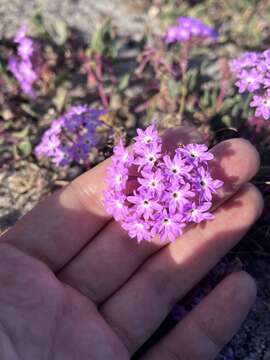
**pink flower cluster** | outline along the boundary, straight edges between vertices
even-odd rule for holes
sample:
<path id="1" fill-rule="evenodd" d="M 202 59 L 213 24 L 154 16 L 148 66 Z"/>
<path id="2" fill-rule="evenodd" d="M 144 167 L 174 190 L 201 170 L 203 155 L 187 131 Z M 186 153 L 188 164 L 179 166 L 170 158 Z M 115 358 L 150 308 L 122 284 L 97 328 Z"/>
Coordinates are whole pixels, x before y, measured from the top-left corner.
<path id="1" fill-rule="evenodd" d="M 256 108 L 255 113 L 255 117 L 262 117 L 267 121 L 270 117 L 270 50 L 267 50 L 261 53 L 251 52 L 246 52 L 241 56 L 231 61 L 231 68 L 235 75 L 237 80 L 235 84 L 239 88 L 239 93 L 248 92 L 254 95 L 253 96 L 250 106 Z"/>
<path id="2" fill-rule="evenodd" d="M 169 27 L 167 31 L 165 39 L 167 43 L 178 42 L 187 42 L 196 39 L 209 39 L 215 42 L 218 38 L 217 32 L 211 27 L 207 25 L 198 19 L 189 17 L 181 17 L 177 19 L 177 25 Z"/>
<path id="3" fill-rule="evenodd" d="M 16 44 L 18 44 L 17 52 L 17 56 L 10 56 L 8 60 L 8 68 L 12 73 L 19 83 L 21 88 L 24 93 L 33 98 L 37 97 L 34 89 L 34 85 L 37 81 L 39 77 L 38 62 L 37 50 L 37 46 L 30 38 L 26 36 L 27 28 L 26 26 L 22 26 L 18 31 L 16 35 L 14 40 Z"/>
<path id="4" fill-rule="evenodd" d="M 100 139 L 96 131 L 98 126 L 102 126 L 102 116 L 107 115 L 107 110 L 103 109 L 93 109 L 85 105 L 72 106 L 67 113 L 56 119 L 52 122 L 51 126 L 43 135 L 41 142 L 35 149 L 35 154 L 38 156 L 46 156 L 51 158 L 56 165 L 64 166 L 70 164 L 71 162 L 82 163 L 86 163 L 90 153 L 93 149 L 98 146 Z"/>
<path id="5" fill-rule="evenodd" d="M 190 144 L 177 148 L 173 157 L 161 153 L 162 141 L 154 125 L 150 125 L 145 131 L 138 129 L 132 150 L 125 149 L 122 142 L 115 147 L 111 165 L 108 169 L 107 183 L 108 187 L 104 193 L 104 203 L 108 213 L 113 216 L 115 220 L 120 222 L 123 228 L 128 231 L 130 237 L 137 238 L 138 242 L 144 240 L 149 241 L 158 235 L 162 241 L 175 241 L 177 237 L 181 235 L 184 227 L 190 223 L 200 223 L 201 221 L 213 219 L 213 215 L 209 211 L 212 206 L 212 197 L 224 182 L 212 178 L 208 162 L 214 158 L 213 154 L 208 151 L 207 146 L 198 144 Z M 131 193 L 129 188 L 135 185 L 135 190 Z M 135 171 L 136 176 L 132 175 Z"/>

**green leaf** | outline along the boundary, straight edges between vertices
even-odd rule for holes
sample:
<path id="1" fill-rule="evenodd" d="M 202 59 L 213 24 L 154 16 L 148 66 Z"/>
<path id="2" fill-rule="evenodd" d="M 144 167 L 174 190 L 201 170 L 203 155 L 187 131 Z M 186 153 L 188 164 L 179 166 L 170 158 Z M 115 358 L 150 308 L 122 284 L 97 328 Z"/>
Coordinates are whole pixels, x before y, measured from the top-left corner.
<path id="1" fill-rule="evenodd" d="M 69 33 L 67 25 L 64 21 L 59 20 L 54 23 L 54 28 L 55 36 L 54 41 L 59 45 L 63 45 L 66 41 L 68 37 Z"/>
<path id="2" fill-rule="evenodd" d="M 21 109 L 26 113 L 31 116 L 35 118 L 39 118 L 40 117 L 40 113 L 36 110 L 34 105 L 31 105 L 27 103 L 22 103 L 21 105 Z"/>
<path id="3" fill-rule="evenodd" d="M 168 81 L 168 89 L 170 98 L 174 99 L 178 96 L 179 96 L 180 91 L 179 86 L 179 82 L 177 82 L 173 79 L 171 77 Z"/>
<path id="4" fill-rule="evenodd" d="M 203 107 L 203 109 L 207 107 L 208 105 L 209 107 L 210 99 L 210 92 L 209 90 L 205 90 L 202 97 L 200 99 L 200 105 L 202 109 Z"/>
<path id="5" fill-rule="evenodd" d="M 198 74 L 199 70 L 194 68 L 195 69 L 190 69 L 187 74 L 188 76 L 188 89 L 190 93 L 194 91 L 196 87 Z"/>
<path id="6" fill-rule="evenodd" d="M 108 57 L 115 57 L 117 54 L 117 49 L 114 43 L 114 41 L 112 33 L 113 28 L 112 26 L 112 22 L 110 18 L 108 18 L 94 34 L 90 45 L 90 50 L 94 53 L 100 54 L 105 56 Z"/>
<path id="7" fill-rule="evenodd" d="M 53 104 L 55 105 L 59 113 L 60 112 L 61 112 L 65 104 L 67 98 L 67 94 L 68 90 L 64 87 L 58 87 L 56 95 L 53 100 Z"/>
<path id="8" fill-rule="evenodd" d="M 32 150 L 32 146 L 29 140 L 24 140 L 20 142 L 17 147 L 19 154 L 20 154 L 24 157 L 26 157 L 30 155 Z"/>
<path id="9" fill-rule="evenodd" d="M 233 98 L 226 98 L 223 102 L 221 109 L 220 108 L 220 113 L 224 114 L 230 111 L 232 108 L 237 102 L 237 101 L 235 97 Z"/>
<path id="10" fill-rule="evenodd" d="M 25 128 L 20 131 L 14 133 L 14 136 L 20 139 L 26 138 L 28 135 L 29 131 L 29 127 L 26 126 Z"/>
<path id="11" fill-rule="evenodd" d="M 39 10 L 35 12 L 32 18 L 32 22 L 35 27 L 35 30 L 41 35 L 48 35 L 47 30 L 45 24 L 44 17 L 41 11 Z"/>
<path id="12" fill-rule="evenodd" d="M 231 127 L 232 125 L 232 120 L 230 116 L 226 115 L 225 115 L 223 116 L 222 117 L 222 123 L 228 127 Z"/>
<path id="13" fill-rule="evenodd" d="M 218 95 L 218 89 L 213 89 L 211 92 L 211 98 L 210 96 L 211 104 L 212 107 L 215 106 Z"/>
<path id="14" fill-rule="evenodd" d="M 121 77 L 118 85 L 118 89 L 121 91 L 125 90 L 128 86 L 130 81 L 131 75 L 132 74 L 126 74 Z"/>
<path id="15" fill-rule="evenodd" d="M 35 32 L 40 36 L 47 38 L 57 45 L 60 46 L 64 45 L 69 35 L 69 30 L 67 25 L 64 21 L 59 19 L 57 20 L 53 23 L 46 23 L 43 15 L 42 12 L 38 10 L 34 15 L 32 19 L 32 23 L 34 24 L 35 28 Z"/>

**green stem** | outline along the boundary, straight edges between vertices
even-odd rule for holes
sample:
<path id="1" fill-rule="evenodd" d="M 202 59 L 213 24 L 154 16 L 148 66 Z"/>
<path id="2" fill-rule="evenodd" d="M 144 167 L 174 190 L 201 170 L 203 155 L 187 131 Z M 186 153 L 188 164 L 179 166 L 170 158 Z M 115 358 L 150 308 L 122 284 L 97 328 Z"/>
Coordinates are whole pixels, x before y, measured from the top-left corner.
<path id="1" fill-rule="evenodd" d="M 183 79 L 183 83 L 181 87 L 181 94 L 180 105 L 178 115 L 179 113 L 179 120 L 180 124 L 181 124 L 184 111 L 186 103 L 187 93 L 188 93 L 187 88 L 185 81 L 185 79 Z"/>

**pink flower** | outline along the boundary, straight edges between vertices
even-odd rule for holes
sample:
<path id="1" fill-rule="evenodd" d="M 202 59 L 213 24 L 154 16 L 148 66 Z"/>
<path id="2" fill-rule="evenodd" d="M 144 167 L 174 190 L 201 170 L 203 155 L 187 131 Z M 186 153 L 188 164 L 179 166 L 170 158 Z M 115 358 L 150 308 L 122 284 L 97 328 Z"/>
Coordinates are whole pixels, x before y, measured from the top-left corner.
<path id="1" fill-rule="evenodd" d="M 106 194 L 104 203 L 109 214 L 114 216 L 114 217 L 117 221 L 125 219 L 126 215 L 128 214 L 128 209 L 126 205 L 125 204 L 126 197 L 120 193 L 116 194 L 112 193 L 114 192 L 107 191 Z"/>
<path id="2" fill-rule="evenodd" d="M 131 203 L 135 204 L 135 212 L 140 218 L 142 215 L 145 220 L 150 220 L 148 219 L 153 218 L 153 215 L 155 211 L 161 211 L 163 208 L 159 203 L 150 197 L 148 192 L 144 192 L 138 193 L 134 192 L 134 195 L 132 196 L 127 197 L 127 200 Z"/>
<path id="3" fill-rule="evenodd" d="M 167 209 L 163 209 L 162 213 L 157 217 L 154 223 L 152 230 L 152 235 L 155 236 L 159 235 L 162 242 L 168 240 L 172 242 L 174 242 L 178 236 L 182 235 L 182 230 L 186 225 L 183 220 L 183 215 L 180 213 L 175 214 L 171 214 Z"/>
<path id="4" fill-rule="evenodd" d="M 212 203 L 210 202 L 206 202 L 199 206 L 195 203 L 190 204 L 187 208 L 187 221 L 192 222 L 199 223 L 205 220 L 212 220 L 214 217 L 214 215 L 207 211 L 212 207 Z"/>
<path id="5" fill-rule="evenodd" d="M 17 52 L 16 56 L 10 56 L 8 60 L 8 68 L 17 80 L 18 81 L 23 92 L 33 98 L 37 97 L 34 87 L 40 75 L 40 70 L 37 64 L 40 57 L 38 51 L 38 47 L 33 41 L 33 40 L 26 36 L 27 28 L 24 24 L 18 31 L 15 37 L 14 42 L 18 44 Z"/>
<path id="6" fill-rule="evenodd" d="M 135 216 L 134 217 L 128 218 L 127 221 L 123 222 L 122 225 L 123 228 L 128 231 L 128 233 L 131 238 L 135 238 L 136 237 L 138 242 L 140 242 L 143 240 L 150 241 L 150 224 L 147 222 L 140 219 Z"/>
<path id="7" fill-rule="evenodd" d="M 212 178 L 208 162 L 214 158 L 205 145 L 195 144 L 189 144 L 180 149 L 177 149 L 172 158 L 168 155 L 161 156 L 160 152 L 161 146 L 161 139 L 157 134 L 156 128 L 152 125 L 144 131 L 138 129 L 135 143 L 131 151 L 125 150 L 121 142 L 115 147 L 111 165 L 108 169 L 107 183 L 109 188 L 104 192 L 104 203 L 109 214 L 113 216 L 115 220 L 120 222 L 122 226 L 128 233 L 130 237 L 135 238 L 140 242 L 144 240 L 149 241 L 158 236 L 161 241 L 175 241 L 182 233 L 185 226 L 190 223 L 198 223 L 205 220 L 209 220 L 214 217 L 209 211 L 212 205 L 212 196 L 223 183 L 219 180 Z M 129 168 L 137 164 L 137 180 L 135 188 L 131 196 L 126 196 L 127 191 L 126 185 L 130 178 Z M 149 153 L 153 156 L 153 160 L 149 159 Z"/>
<path id="8" fill-rule="evenodd" d="M 239 88 L 239 93 L 248 92 L 253 94 L 252 100 L 250 103 L 250 107 L 255 107 L 255 117 L 262 117 L 267 121 L 270 117 L 270 51 L 269 49 L 261 53 L 254 53 L 250 52 L 246 53 L 240 57 L 235 59 L 231 62 L 231 68 L 235 75 L 236 79 L 235 85 Z"/>
<path id="9" fill-rule="evenodd" d="M 162 172 L 161 169 L 157 169 L 154 173 L 154 171 L 142 171 L 141 174 L 144 178 L 138 178 L 138 182 L 142 185 L 139 188 L 139 190 L 143 190 L 147 191 L 151 194 L 160 194 L 164 189 L 164 177 Z"/>
<path id="10" fill-rule="evenodd" d="M 163 160 L 165 167 L 165 172 L 167 176 L 171 179 L 175 179 L 177 178 L 181 181 L 182 177 L 184 176 L 188 176 L 193 167 L 189 164 L 188 164 L 186 160 L 181 153 L 177 153 L 172 159 L 167 155 L 163 156 Z"/>
<path id="11" fill-rule="evenodd" d="M 100 117 L 108 112 L 103 109 L 92 109 L 85 105 L 80 105 L 78 106 L 73 106 L 67 113 L 52 121 L 50 128 L 44 133 L 40 143 L 35 150 L 36 156 L 45 156 L 50 157 L 55 164 L 62 166 L 67 165 L 74 161 L 81 163 L 88 162 L 90 153 L 97 147 L 100 146 L 102 137 L 96 132 L 97 127 L 102 124 Z M 122 185 L 119 189 L 125 188 L 124 176 Z M 113 182 L 117 183 L 117 179 L 115 177 Z M 122 167 L 122 159 L 120 163 Z"/>
<path id="12" fill-rule="evenodd" d="M 205 168 L 202 167 L 198 169 L 197 186 L 198 192 L 203 200 L 208 201 L 208 202 L 212 200 L 212 194 L 216 193 L 218 188 L 220 188 L 223 184 L 223 182 L 219 180 L 214 180 L 210 174 Z"/>
<path id="13" fill-rule="evenodd" d="M 200 40 L 205 39 L 209 39 L 215 42 L 217 40 L 218 36 L 217 32 L 212 27 L 208 26 L 198 19 L 189 17 L 181 17 L 177 19 L 178 26 L 169 27 L 166 34 L 165 39 L 166 43 L 179 42 L 185 42 L 193 40 L 195 38 L 199 38 Z"/>
<path id="14" fill-rule="evenodd" d="M 164 200 L 168 202 L 169 206 L 169 209 L 170 213 L 174 213 L 178 210 L 182 211 L 185 205 L 186 205 L 190 202 L 190 198 L 193 198 L 196 194 L 192 191 L 190 191 L 191 185 L 187 183 L 181 186 L 176 180 L 172 185 L 169 191 L 167 191 L 164 195 Z"/>
<path id="15" fill-rule="evenodd" d="M 270 89 L 266 89 L 268 90 L 262 95 L 254 95 L 251 103 L 250 104 L 251 107 L 256 107 L 255 116 L 258 117 L 262 116 L 265 120 L 268 120 L 270 117 Z"/>
<path id="16" fill-rule="evenodd" d="M 208 152 L 208 149 L 206 145 L 198 144 L 189 144 L 185 146 L 185 147 L 177 149 L 177 153 L 183 154 L 186 155 L 190 163 L 194 163 L 197 164 L 201 162 L 206 162 L 212 160 L 214 157 L 212 153 Z"/>

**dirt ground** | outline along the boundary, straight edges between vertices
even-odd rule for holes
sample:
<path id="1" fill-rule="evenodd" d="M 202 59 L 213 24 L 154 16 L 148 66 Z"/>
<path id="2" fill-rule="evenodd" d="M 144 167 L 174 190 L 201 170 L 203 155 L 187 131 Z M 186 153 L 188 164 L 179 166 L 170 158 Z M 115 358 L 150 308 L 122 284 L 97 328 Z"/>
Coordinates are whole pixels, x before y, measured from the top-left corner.
<path id="1" fill-rule="evenodd" d="M 99 26 L 106 16 L 110 16 L 121 30 L 124 33 L 132 34 L 136 37 L 142 35 L 146 23 L 149 23 L 149 16 L 147 13 L 147 5 L 148 1 L 142 0 L 127 1 L 117 0 L 65 0 L 61 1 L 39 0 L 14 0 L 8 1 L 4 0 L 0 0 L 0 36 L 8 36 L 13 35 L 18 27 L 23 22 L 27 22 L 37 11 L 41 12 L 48 23 L 51 23 L 59 19 L 65 21 L 69 26 L 73 26 L 82 31 L 85 36 L 89 36 L 93 30 Z"/>

